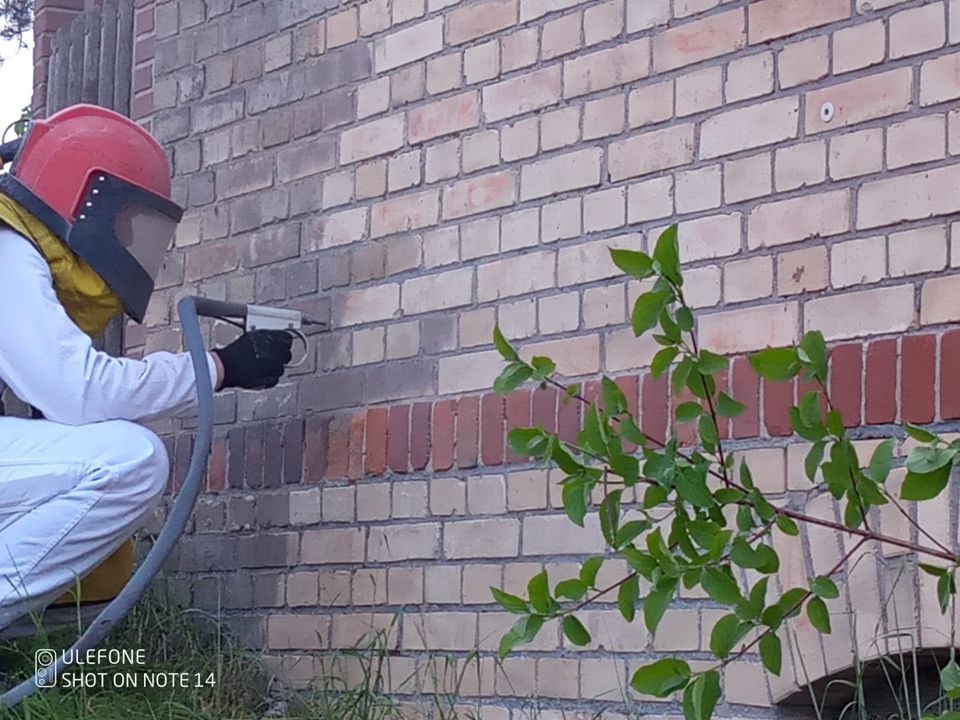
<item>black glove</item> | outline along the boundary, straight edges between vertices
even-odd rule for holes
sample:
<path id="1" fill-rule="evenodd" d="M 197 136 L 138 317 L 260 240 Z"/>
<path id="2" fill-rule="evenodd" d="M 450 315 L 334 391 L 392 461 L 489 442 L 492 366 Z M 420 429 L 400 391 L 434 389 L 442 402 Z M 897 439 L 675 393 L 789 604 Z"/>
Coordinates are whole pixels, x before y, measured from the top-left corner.
<path id="1" fill-rule="evenodd" d="M 267 389 L 276 386 L 284 372 L 285 367 L 292 359 L 292 335 L 285 330 L 256 330 L 245 334 L 224 348 L 214 350 L 222 362 L 224 373 L 222 388 L 237 387 L 248 389 Z"/>

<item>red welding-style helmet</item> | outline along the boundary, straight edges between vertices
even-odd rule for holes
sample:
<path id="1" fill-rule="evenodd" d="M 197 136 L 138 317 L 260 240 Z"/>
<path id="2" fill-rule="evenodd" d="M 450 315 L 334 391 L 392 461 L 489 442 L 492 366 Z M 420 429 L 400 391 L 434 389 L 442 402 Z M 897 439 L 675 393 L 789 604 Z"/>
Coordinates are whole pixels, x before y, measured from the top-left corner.
<path id="1" fill-rule="evenodd" d="M 121 300 L 128 315 L 141 323 L 157 276 L 184 210 L 171 200 L 170 166 L 161 145 L 143 128 L 116 112 L 92 105 L 75 105 L 31 124 L 18 149 L 9 173 L 0 178 L 0 190 L 25 207 L 95 270 Z"/>

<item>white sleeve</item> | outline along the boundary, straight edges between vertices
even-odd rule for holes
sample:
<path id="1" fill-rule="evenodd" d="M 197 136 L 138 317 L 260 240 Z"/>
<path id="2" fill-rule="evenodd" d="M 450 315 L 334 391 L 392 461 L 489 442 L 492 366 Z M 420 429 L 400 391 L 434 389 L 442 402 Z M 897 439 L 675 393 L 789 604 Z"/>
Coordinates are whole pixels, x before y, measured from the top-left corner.
<path id="1" fill-rule="evenodd" d="M 139 420 L 158 415 L 181 412 L 195 404 L 195 375 L 190 356 L 186 353 L 157 352 L 145 356 L 142 360 L 112 357 L 95 349 L 90 338 L 73 323 L 56 296 L 48 264 L 31 242 L 15 232 L 0 228 L 0 377 L 20 399 L 38 409 L 49 421 L 77 425 L 116 419 Z M 208 352 L 207 361 L 213 383 L 217 374 L 213 359 Z"/>

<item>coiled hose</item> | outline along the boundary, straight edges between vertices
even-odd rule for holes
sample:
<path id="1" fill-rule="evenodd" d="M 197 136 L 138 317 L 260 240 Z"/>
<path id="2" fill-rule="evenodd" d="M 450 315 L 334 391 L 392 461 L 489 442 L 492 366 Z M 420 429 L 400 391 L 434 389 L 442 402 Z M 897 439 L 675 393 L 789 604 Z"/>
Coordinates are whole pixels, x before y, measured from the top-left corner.
<path id="1" fill-rule="evenodd" d="M 169 515 L 155 543 L 124 588 L 100 613 L 70 649 L 58 655 L 54 664 L 45 668 L 49 674 L 56 675 L 67 665 L 63 657 L 75 658 L 100 644 L 118 622 L 123 619 L 142 596 L 162 567 L 186 526 L 202 487 L 213 431 L 213 391 L 203 338 L 200 331 L 199 316 L 218 317 L 244 317 L 246 305 L 216 301 L 197 297 L 183 297 L 178 304 L 178 315 L 187 350 L 191 356 L 196 377 L 198 420 L 194 446 L 186 478 Z M 12 707 L 31 695 L 40 686 L 36 674 L 0 696 L 0 707 Z"/>

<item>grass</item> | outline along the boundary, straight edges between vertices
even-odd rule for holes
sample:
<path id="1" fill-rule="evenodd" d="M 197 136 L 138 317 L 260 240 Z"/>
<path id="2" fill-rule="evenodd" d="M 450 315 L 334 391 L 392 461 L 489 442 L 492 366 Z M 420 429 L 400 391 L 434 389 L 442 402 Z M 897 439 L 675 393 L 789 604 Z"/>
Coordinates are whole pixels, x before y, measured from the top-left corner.
<path id="1" fill-rule="evenodd" d="M 467 659 L 439 656 L 424 657 L 408 677 L 390 677 L 390 629 L 370 634 L 353 649 L 328 653 L 324 658 L 324 671 L 310 690 L 296 692 L 280 683 L 259 655 L 236 646 L 217 617 L 198 611 L 181 609 L 157 591 L 139 603 L 103 646 L 123 650 L 143 649 L 149 664 L 141 666 L 117 666 L 109 671 L 145 674 L 189 672 L 191 679 L 217 677 L 216 685 L 169 689 L 150 689 L 61 687 L 40 689 L 16 708 L 0 709 L 0 720 L 72 720 L 82 718 L 109 720 L 244 720 L 268 717 L 302 720 L 411 720 L 411 707 L 389 691 L 399 687 L 404 695 L 417 694 L 418 703 L 430 720 L 475 720 L 480 712 L 464 707 L 459 698 L 461 688 L 470 671 L 477 672 L 476 655 Z M 67 648 L 77 636 L 76 628 L 48 635 L 41 630 L 32 638 L 0 644 L 0 667 L 5 671 L 4 686 L 9 687 L 33 673 L 34 652 L 41 648 Z"/>

